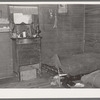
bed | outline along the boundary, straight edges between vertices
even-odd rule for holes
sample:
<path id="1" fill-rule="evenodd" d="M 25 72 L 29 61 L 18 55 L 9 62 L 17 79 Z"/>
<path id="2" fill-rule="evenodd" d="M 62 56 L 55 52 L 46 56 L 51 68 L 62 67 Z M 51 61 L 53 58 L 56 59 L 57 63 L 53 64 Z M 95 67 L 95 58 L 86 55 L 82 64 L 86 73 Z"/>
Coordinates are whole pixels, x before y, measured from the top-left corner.
<path id="1" fill-rule="evenodd" d="M 52 71 L 53 73 L 52 65 L 57 66 L 55 67 L 59 66 L 61 68 L 62 72 L 68 75 L 70 79 L 70 81 L 79 82 L 83 82 L 85 84 L 85 88 L 89 87 L 88 88 L 92 87 L 94 86 L 90 84 L 86 84 L 89 82 L 85 82 L 85 81 L 81 79 L 84 79 L 84 75 L 86 78 L 86 74 L 87 75 L 95 71 L 96 71 L 100 70 L 100 54 L 92 53 L 85 53 L 83 54 L 77 54 L 67 57 L 61 57 L 58 55 L 57 55 L 53 57 L 52 56 L 52 60 L 54 64 L 51 64 L 51 67 L 48 68 L 49 69 L 51 68 L 51 71 L 47 71 L 51 73 Z M 67 81 L 68 83 L 68 78 Z M 56 61 L 56 65 L 55 63 Z M 50 63 L 49 64 L 50 66 Z M 46 67 L 45 68 L 46 70 Z"/>

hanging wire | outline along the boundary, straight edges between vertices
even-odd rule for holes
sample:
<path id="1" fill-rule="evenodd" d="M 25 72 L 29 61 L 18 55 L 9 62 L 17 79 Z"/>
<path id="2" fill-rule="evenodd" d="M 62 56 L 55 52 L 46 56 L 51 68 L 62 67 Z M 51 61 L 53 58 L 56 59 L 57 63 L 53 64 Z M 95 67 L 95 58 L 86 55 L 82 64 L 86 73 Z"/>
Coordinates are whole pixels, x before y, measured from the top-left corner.
<path id="1" fill-rule="evenodd" d="M 55 14 L 54 18 L 55 16 L 54 24 L 53 28 L 57 28 L 57 13 L 55 9 Z"/>

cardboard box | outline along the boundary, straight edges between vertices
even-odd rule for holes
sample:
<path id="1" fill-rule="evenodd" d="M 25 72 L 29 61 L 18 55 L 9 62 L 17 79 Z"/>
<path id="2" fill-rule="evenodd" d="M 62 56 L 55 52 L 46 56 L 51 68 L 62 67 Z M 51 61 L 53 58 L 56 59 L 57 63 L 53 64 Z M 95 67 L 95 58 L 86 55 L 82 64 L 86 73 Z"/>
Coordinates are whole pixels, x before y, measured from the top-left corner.
<path id="1" fill-rule="evenodd" d="M 23 66 L 20 71 L 20 77 L 21 81 L 30 80 L 32 80 L 36 78 L 37 77 L 37 73 L 36 69 L 28 66 Z"/>

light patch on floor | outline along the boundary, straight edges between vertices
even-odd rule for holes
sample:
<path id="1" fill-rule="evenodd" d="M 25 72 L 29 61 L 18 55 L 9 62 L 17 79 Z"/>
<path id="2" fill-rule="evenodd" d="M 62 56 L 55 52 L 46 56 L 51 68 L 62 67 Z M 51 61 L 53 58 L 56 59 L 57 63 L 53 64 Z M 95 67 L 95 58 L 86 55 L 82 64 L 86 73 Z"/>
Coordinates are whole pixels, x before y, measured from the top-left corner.
<path id="1" fill-rule="evenodd" d="M 16 82 L 10 83 L 8 83 L 0 85 L 0 88 L 48 88 L 52 85 L 50 85 L 50 80 L 42 78 L 41 79 L 37 79 L 25 81 Z"/>

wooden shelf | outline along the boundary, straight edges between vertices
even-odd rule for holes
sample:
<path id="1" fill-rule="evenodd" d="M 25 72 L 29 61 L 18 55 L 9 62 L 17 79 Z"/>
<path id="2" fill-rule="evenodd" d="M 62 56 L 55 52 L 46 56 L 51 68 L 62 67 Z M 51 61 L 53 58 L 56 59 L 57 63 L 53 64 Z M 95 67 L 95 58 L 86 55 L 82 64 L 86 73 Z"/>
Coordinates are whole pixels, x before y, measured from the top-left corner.
<path id="1" fill-rule="evenodd" d="M 19 38 L 15 38 L 11 37 L 11 39 L 32 39 L 41 38 L 43 37 L 27 37 Z"/>

